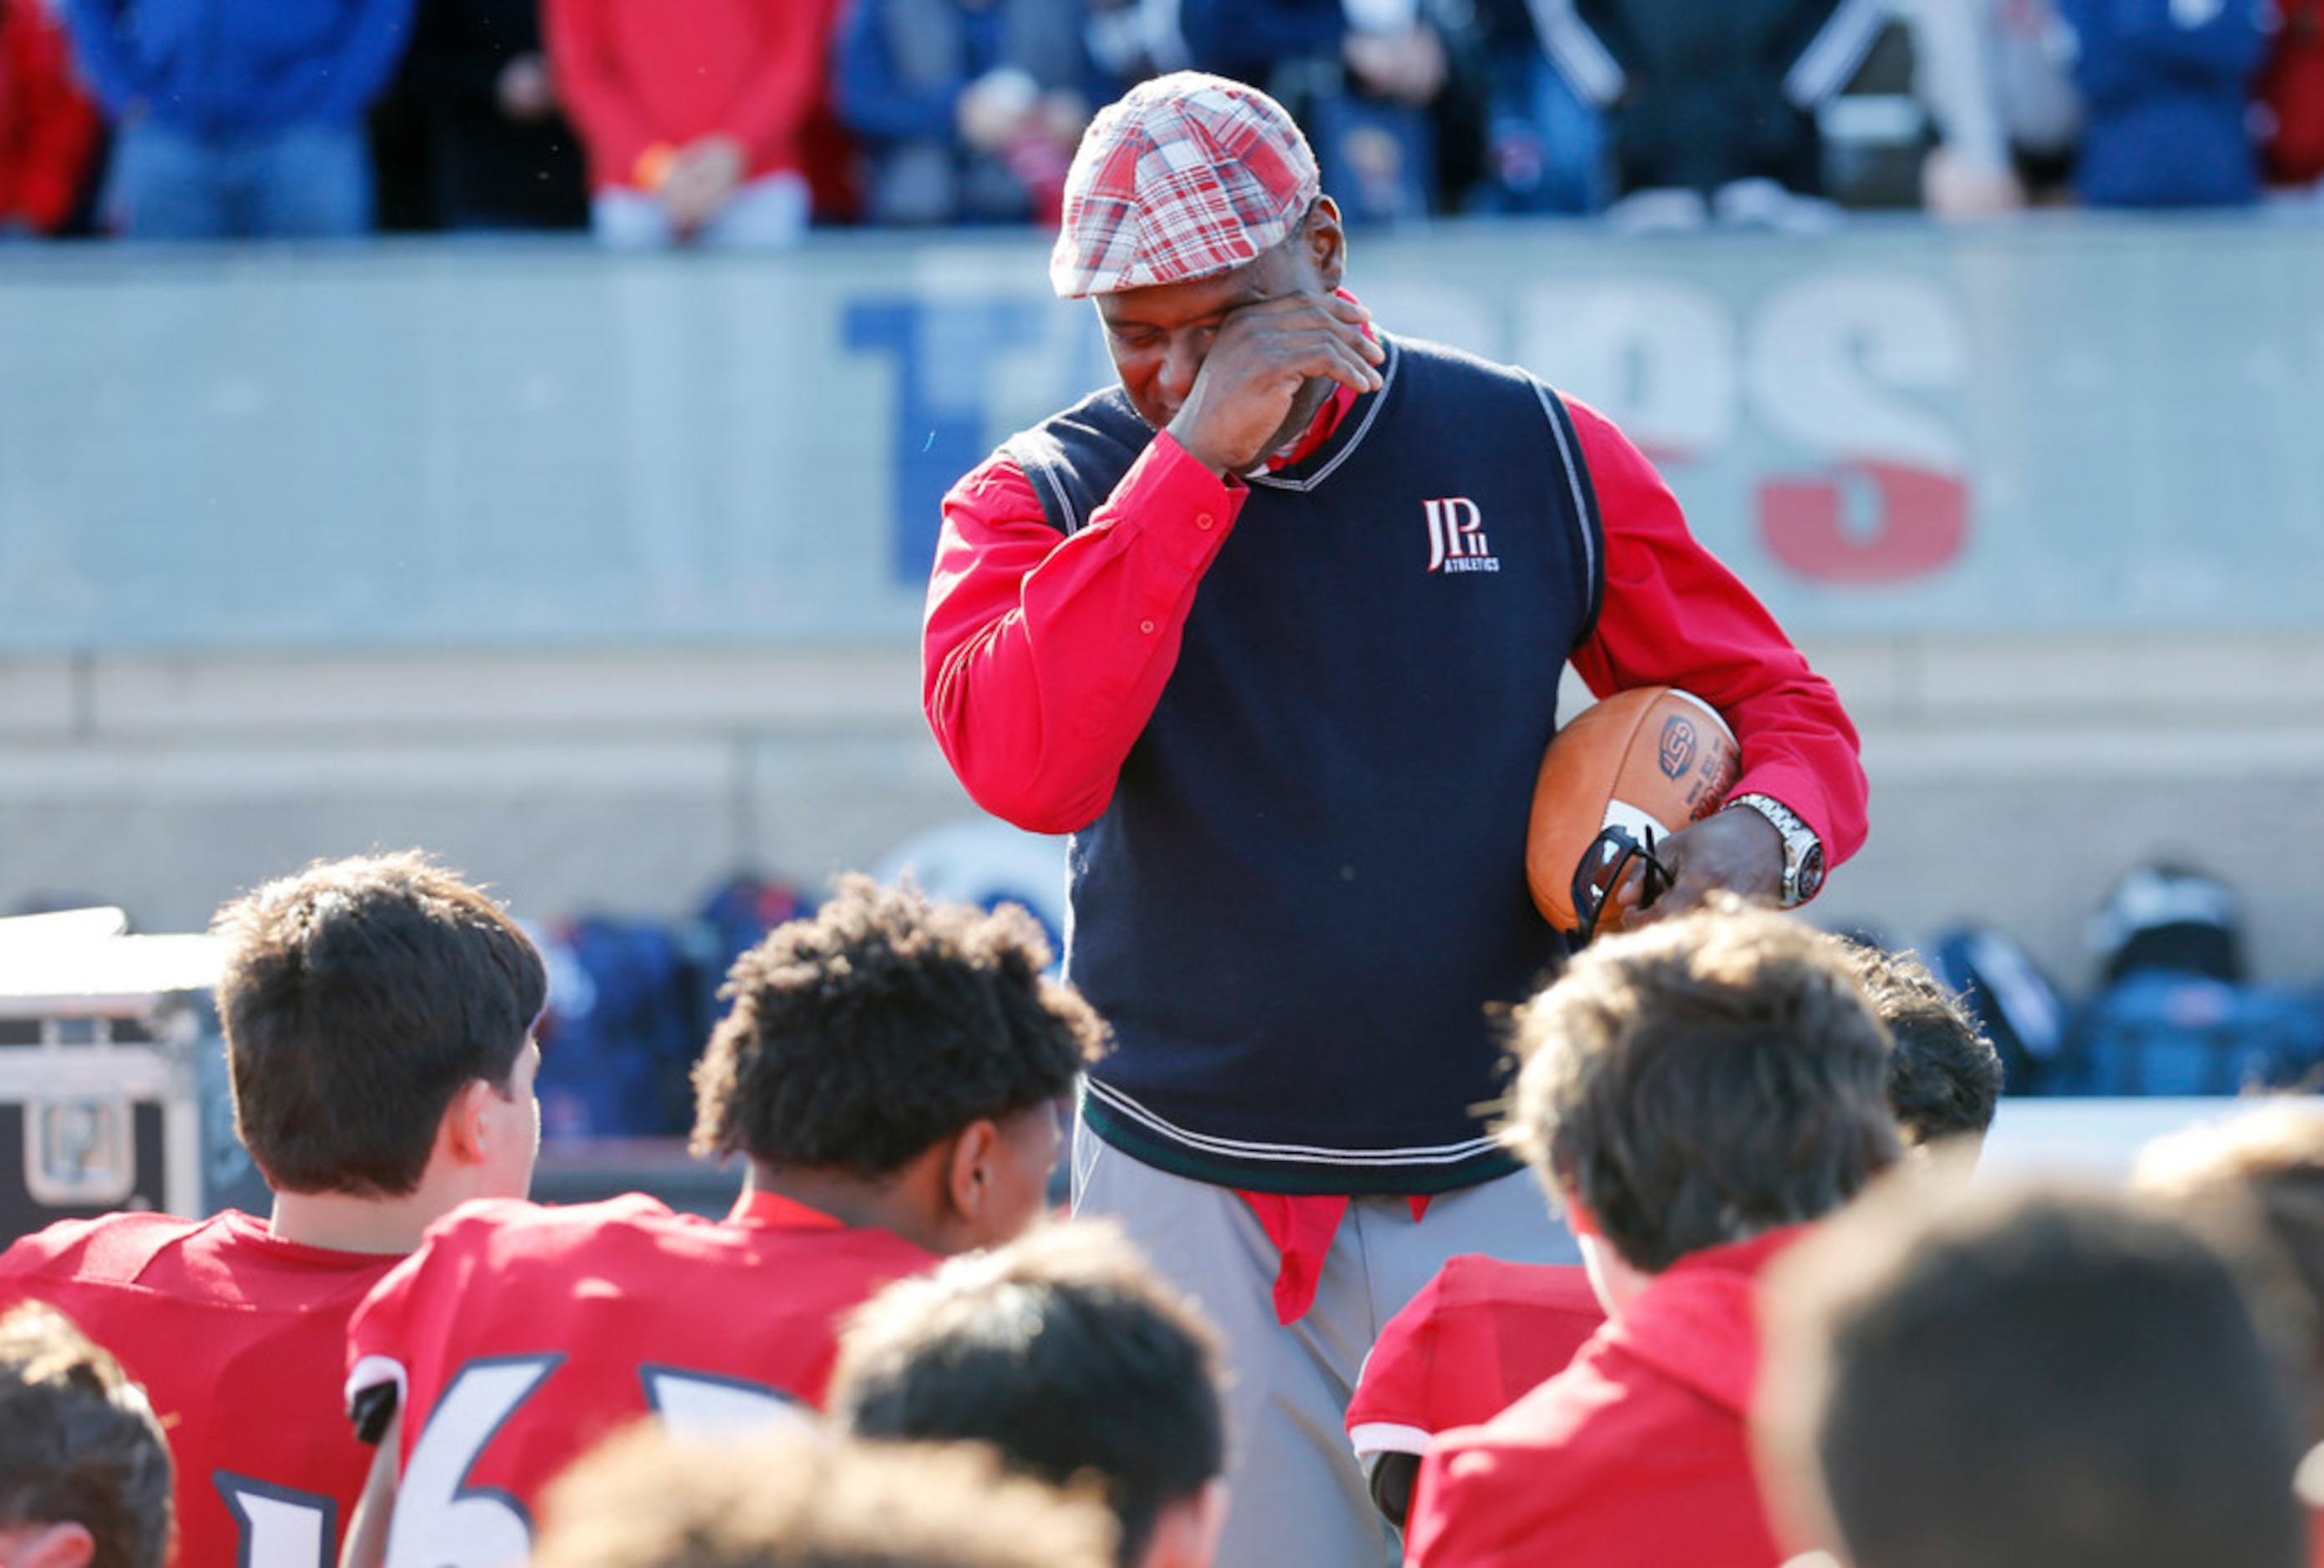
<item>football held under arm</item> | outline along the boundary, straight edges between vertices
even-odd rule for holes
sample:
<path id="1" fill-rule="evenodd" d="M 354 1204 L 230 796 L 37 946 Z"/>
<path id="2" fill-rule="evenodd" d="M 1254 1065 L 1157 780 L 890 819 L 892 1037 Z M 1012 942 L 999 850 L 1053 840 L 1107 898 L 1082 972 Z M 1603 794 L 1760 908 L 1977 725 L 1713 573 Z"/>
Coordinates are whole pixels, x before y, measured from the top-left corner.
<path id="1" fill-rule="evenodd" d="M 1573 653 L 1573 665 L 1595 693 L 1655 684 L 1676 686 L 1712 704 L 1734 730 L 1742 748 L 1742 773 L 1729 798 L 1757 794 L 1780 803 L 1813 832 L 1828 867 L 1852 856 L 1866 838 L 1868 791 L 1856 731 L 1831 683 L 1816 673 L 1750 590 L 1692 537 L 1675 499 L 1645 457 L 1602 414 L 1568 398 L 1603 521 L 1606 567 L 1604 607 L 1591 634 Z M 1669 841 L 1680 862 L 1702 854 L 1679 873 L 1671 908 L 1683 908 L 1712 885 L 1774 898 L 1781 889 L 1784 839 L 1765 816 L 1740 809 L 1718 814 Z"/>

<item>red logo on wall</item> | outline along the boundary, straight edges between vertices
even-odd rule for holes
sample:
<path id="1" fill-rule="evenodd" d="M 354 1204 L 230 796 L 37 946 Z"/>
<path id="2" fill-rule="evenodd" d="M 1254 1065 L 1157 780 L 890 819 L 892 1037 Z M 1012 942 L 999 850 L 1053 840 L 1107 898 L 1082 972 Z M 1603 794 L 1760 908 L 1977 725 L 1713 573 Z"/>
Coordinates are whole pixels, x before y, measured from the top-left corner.
<path id="1" fill-rule="evenodd" d="M 1769 550 L 1785 567 L 1803 576 L 1826 583 L 1864 585 L 1893 583 L 1927 574 L 1950 563 L 1961 553 L 1969 535 L 1969 488 L 1960 476 L 1892 462 L 1864 460 L 1838 465 L 1829 477 L 1772 478 L 1759 486 L 1757 509 L 1759 530 Z"/>

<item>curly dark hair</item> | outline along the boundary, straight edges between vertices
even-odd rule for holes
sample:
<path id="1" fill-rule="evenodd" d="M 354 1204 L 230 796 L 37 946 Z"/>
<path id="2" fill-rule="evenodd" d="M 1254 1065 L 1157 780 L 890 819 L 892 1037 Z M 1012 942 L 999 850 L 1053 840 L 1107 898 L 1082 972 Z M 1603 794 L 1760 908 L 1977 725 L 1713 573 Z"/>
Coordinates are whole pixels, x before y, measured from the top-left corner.
<path id="1" fill-rule="evenodd" d="M 1831 940 L 1802 921 L 1716 894 L 1702 909 L 1589 946 L 1518 1015 L 1516 1112 L 1506 1136 L 1554 1187 L 1574 1194 L 1627 1263 L 1656 1273 L 1688 1253 L 1820 1217 L 1849 1198 L 1900 1155 L 1897 1128 L 1885 1095 L 1892 1046 Z"/>
<path id="2" fill-rule="evenodd" d="M 1953 1136 L 1986 1134 L 1994 1118 L 2005 1081 L 2001 1057 L 1960 996 L 1937 979 L 1914 952 L 1888 950 L 1846 937 L 1834 937 L 1875 1012 L 1890 1031 L 1895 1046 L 1888 1091 L 1892 1108 L 1909 1144 L 1923 1148 Z"/>
<path id="3" fill-rule="evenodd" d="M 95 1544 L 91 1568 L 161 1568 L 171 1546 L 172 1467 L 164 1435 L 144 1394 L 109 1352 L 91 1341 L 63 1314 L 42 1303 L 26 1300 L 0 1317 L 0 1531 L 25 1526 L 78 1523 L 88 1528 Z"/>
<path id="4" fill-rule="evenodd" d="M 989 1442 L 1011 1469 L 1058 1486 L 1094 1474 L 1121 1524 L 1119 1563 L 1141 1562 L 1164 1509 L 1194 1499 L 1226 1466 L 1221 1344 L 1215 1329 L 1111 1225 L 1086 1221 L 1044 1226 L 1002 1248 L 953 1259 L 932 1275 L 898 1281 L 856 1311 L 845 1330 L 829 1397 L 832 1417 L 852 1435 L 894 1442 Z"/>
<path id="5" fill-rule="evenodd" d="M 697 1155 L 741 1152 L 774 1167 L 830 1168 L 872 1180 L 893 1173 L 938 1141 L 982 1119 L 1000 1120 L 1069 1094 L 1083 1066 L 1103 1047 L 1103 1025 L 1079 994 L 1044 977 L 1049 946 L 1031 916 L 1012 905 L 991 912 L 933 902 L 910 885 L 886 887 L 850 875 L 816 915 L 781 926 L 736 962 L 720 995 L 733 1002 L 693 1073 L 698 1113 L 690 1145 Z"/>

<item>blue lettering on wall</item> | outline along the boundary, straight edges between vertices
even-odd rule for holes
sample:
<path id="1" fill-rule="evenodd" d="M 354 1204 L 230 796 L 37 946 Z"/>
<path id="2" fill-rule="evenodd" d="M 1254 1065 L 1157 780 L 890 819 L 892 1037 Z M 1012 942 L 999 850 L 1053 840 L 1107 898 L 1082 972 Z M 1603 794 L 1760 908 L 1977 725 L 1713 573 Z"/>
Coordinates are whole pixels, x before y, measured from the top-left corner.
<path id="1" fill-rule="evenodd" d="M 856 300 L 847 306 L 844 340 L 852 350 L 892 354 L 897 363 L 890 570 L 899 585 L 925 584 L 939 531 L 943 494 L 987 455 L 995 435 L 986 430 L 989 368 L 994 355 L 1038 343 L 1048 302 L 1033 299 L 934 300 L 899 296 Z"/>

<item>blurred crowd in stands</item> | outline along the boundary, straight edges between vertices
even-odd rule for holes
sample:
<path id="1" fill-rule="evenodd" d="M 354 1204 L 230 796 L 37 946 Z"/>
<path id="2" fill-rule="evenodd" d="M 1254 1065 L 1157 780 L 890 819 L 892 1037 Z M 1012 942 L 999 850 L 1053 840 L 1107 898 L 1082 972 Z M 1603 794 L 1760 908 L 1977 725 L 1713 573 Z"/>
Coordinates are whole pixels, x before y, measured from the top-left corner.
<path id="1" fill-rule="evenodd" d="M 0 235 L 177 239 L 590 228 L 609 246 L 780 246 L 818 225 L 1038 224 L 1053 219 L 1069 153 L 1093 110 L 1153 72 L 1192 66 L 1254 82 L 1296 110 L 1350 218 L 1375 224 L 1458 214 L 1596 214 L 1626 229 L 1826 226 L 1846 207 L 1921 207 L 1942 217 L 1978 217 L 2032 205 L 2234 206 L 2312 189 L 2324 169 L 2324 0 L 0 0 Z"/>

